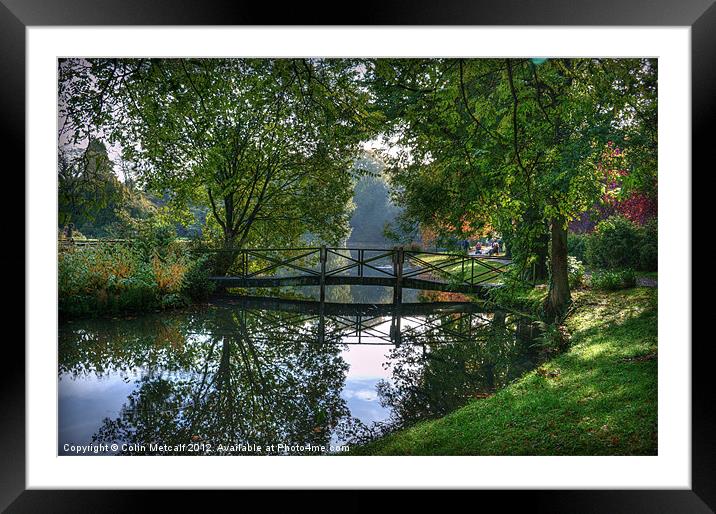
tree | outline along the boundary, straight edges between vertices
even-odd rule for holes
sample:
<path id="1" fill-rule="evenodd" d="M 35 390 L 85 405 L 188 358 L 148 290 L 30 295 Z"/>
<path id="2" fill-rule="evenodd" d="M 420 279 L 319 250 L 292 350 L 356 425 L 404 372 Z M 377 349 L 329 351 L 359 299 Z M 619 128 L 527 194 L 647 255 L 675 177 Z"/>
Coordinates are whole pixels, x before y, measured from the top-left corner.
<path id="1" fill-rule="evenodd" d="M 84 151 L 65 149 L 60 149 L 58 156 L 58 219 L 60 226 L 67 226 L 71 224 L 77 227 L 83 224 L 94 221 L 106 210 L 114 211 L 116 205 L 120 204 L 124 197 L 122 185 L 112 171 L 112 165 L 105 146 L 102 142 L 95 139 L 90 141 Z"/>
<path id="2" fill-rule="evenodd" d="M 406 215 L 439 231 L 447 227 L 464 237 L 462 226 L 479 227 L 490 223 L 510 241 L 515 259 L 523 268 L 537 262 L 549 240 L 550 285 L 544 313 L 548 319 L 558 319 L 566 310 L 570 297 L 567 275 L 566 230 L 568 222 L 592 205 L 604 190 L 597 164 L 609 140 L 623 147 L 630 141 L 636 149 L 634 155 L 652 155 L 656 139 L 637 138 L 641 126 L 650 125 L 655 107 L 655 64 L 649 60 L 638 60 L 562 59 L 539 60 L 523 59 L 434 59 L 426 60 L 381 60 L 372 62 L 372 83 L 380 108 L 392 122 L 392 134 L 405 150 L 393 162 L 393 180 L 400 189 Z"/>
<path id="3" fill-rule="evenodd" d="M 367 93 L 358 87 L 356 62 L 344 60 L 272 59 L 96 59 L 88 60 L 65 60 L 60 63 L 61 116 L 75 139 L 88 137 L 97 130 L 111 142 L 121 144 L 125 159 L 138 163 L 137 177 L 143 186 L 159 194 L 169 194 L 172 206 L 203 205 L 210 209 L 209 226 L 219 232 L 222 248 L 234 249 L 253 244 L 291 244 L 308 231 L 326 241 L 336 241 L 347 233 L 352 182 L 349 170 L 370 117 L 365 110 Z"/>

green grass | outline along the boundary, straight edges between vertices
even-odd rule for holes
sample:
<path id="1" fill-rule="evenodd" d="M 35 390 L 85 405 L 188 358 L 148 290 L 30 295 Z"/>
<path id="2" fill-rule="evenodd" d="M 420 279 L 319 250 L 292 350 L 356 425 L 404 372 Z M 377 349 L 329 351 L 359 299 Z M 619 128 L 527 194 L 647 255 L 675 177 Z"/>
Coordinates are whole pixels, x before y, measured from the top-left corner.
<path id="1" fill-rule="evenodd" d="M 575 310 L 566 323 L 572 335 L 572 344 L 569 350 L 489 398 L 474 401 L 443 418 L 422 423 L 364 446 L 353 448 L 352 454 L 407 455 L 657 455 L 657 290 L 653 288 L 635 288 L 628 290 L 606 293 L 585 290 L 574 293 Z"/>

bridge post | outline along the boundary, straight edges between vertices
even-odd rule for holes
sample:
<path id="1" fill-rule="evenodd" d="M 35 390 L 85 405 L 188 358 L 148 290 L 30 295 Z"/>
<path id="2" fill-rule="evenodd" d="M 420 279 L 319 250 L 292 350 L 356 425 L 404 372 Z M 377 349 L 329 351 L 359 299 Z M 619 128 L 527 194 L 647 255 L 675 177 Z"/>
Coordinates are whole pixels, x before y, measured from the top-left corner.
<path id="1" fill-rule="evenodd" d="M 325 300 L 325 285 L 326 271 L 327 253 L 326 246 L 322 245 L 320 248 L 320 301 L 322 304 Z"/>
<path id="2" fill-rule="evenodd" d="M 402 246 L 394 248 L 393 259 L 393 270 L 395 278 L 394 293 L 394 303 L 398 304 L 402 303 L 402 278 L 403 272 L 404 252 L 404 248 Z"/>
<path id="3" fill-rule="evenodd" d="M 395 279 L 393 304 L 394 302 L 394 310 L 391 325 L 391 339 L 399 346 L 402 341 L 401 333 L 402 303 L 402 284 L 404 257 L 404 248 L 401 246 L 395 248 L 393 255 L 393 264 Z"/>
<path id="4" fill-rule="evenodd" d="M 324 344 L 325 340 L 325 303 L 321 301 L 319 308 L 319 314 L 318 337 L 318 341 L 320 345 Z"/>
<path id="5" fill-rule="evenodd" d="M 390 336 L 396 345 L 396 346 L 400 346 L 402 342 L 401 331 L 401 310 L 399 304 L 397 304 L 392 316 L 391 323 L 390 332 Z"/>

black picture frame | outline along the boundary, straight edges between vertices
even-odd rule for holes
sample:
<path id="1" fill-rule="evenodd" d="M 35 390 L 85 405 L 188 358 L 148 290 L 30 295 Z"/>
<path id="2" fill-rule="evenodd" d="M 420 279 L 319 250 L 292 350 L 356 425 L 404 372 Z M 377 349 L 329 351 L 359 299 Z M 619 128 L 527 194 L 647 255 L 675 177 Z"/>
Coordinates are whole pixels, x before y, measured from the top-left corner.
<path id="1" fill-rule="evenodd" d="M 526 2 L 519 0 L 403 0 L 390 3 L 368 0 L 344 15 L 341 10 L 303 3 L 283 8 L 270 2 L 242 3 L 234 1 L 184 0 L 0 0 L 0 114 L 1 145 L 5 154 L 20 157 L 15 169 L 24 169 L 25 127 L 25 29 L 32 26 L 97 25 L 422 25 L 691 26 L 692 114 L 692 169 L 711 169 L 712 161 L 707 140 L 716 102 L 716 8 L 713 0 L 606 0 L 598 1 L 549 0 Z M 716 452 L 715 431 L 706 349 L 708 345 L 692 345 L 692 490 L 474 491 L 469 494 L 502 501 L 526 503 L 532 509 L 558 512 L 713 512 L 716 507 Z M 136 508 L 139 493 L 132 491 L 69 491 L 25 490 L 25 353 L 18 341 L 7 338 L 5 358 L 14 365 L 3 371 L 0 399 L 0 508 L 12 512 L 71 512 L 124 511 Z M 186 506 L 185 493 L 177 491 L 157 493 L 167 509 L 173 504 Z M 4 257 L 8 266 L 19 267 L 18 261 L 25 261 L 24 246 L 15 243 L 12 260 Z M 317 492 L 303 491 L 293 502 L 309 501 L 317 496 Z M 356 509 L 371 502 L 366 500 L 342 502 L 341 506 Z M 685 340 L 691 338 L 691 327 L 684 327 Z M 321 505 L 313 503 L 312 511 Z M 24 301 L 15 304 L 24 308 Z"/>

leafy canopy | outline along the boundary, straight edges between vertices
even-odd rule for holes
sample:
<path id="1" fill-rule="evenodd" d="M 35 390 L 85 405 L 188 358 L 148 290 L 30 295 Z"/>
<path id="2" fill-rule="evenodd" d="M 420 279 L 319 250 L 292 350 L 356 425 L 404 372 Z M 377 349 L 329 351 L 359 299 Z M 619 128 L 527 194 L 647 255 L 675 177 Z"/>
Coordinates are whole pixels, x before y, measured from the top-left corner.
<path id="1" fill-rule="evenodd" d="M 307 231 L 324 240 L 337 240 L 347 232 L 352 182 L 348 170 L 372 118 L 366 109 L 368 93 L 359 86 L 360 66 L 350 60 L 269 59 L 94 59 L 90 60 L 65 60 L 60 63 L 61 116 L 77 141 L 99 132 L 111 143 L 121 145 L 125 159 L 136 163 L 137 180 L 146 188 L 160 194 L 169 193 L 171 204 L 179 208 L 198 203 L 211 208 L 209 223 L 227 246 L 294 242 Z"/>

